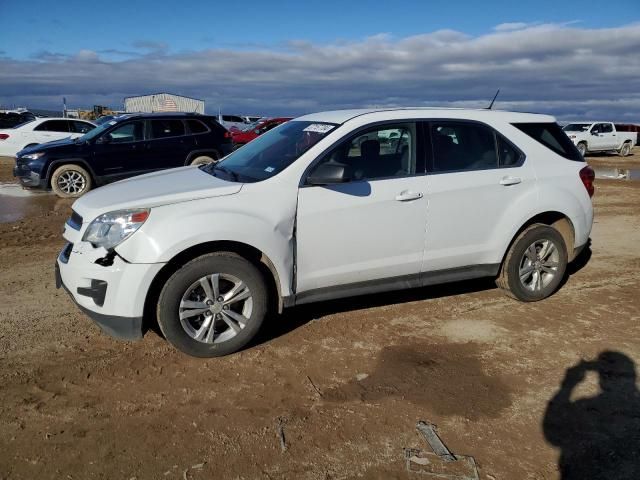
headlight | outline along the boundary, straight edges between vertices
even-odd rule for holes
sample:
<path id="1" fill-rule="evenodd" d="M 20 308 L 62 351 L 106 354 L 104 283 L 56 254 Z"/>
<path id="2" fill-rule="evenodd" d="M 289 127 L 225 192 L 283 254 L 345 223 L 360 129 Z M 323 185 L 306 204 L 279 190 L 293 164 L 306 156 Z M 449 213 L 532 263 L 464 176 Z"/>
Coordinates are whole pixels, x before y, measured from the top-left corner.
<path id="1" fill-rule="evenodd" d="M 113 248 L 125 240 L 141 227 L 147 219 L 150 213 L 150 209 L 133 209 L 110 212 L 102 215 L 93 220 L 87 229 L 83 237 L 83 241 L 91 242 L 94 247 L 103 247 L 107 249 Z"/>
<path id="2" fill-rule="evenodd" d="M 43 152 L 36 152 L 38 153 L 33 153 L 20 156 L 21 159 L 24 159 L 35 160 L 44 156 L 46 154 Z"/>

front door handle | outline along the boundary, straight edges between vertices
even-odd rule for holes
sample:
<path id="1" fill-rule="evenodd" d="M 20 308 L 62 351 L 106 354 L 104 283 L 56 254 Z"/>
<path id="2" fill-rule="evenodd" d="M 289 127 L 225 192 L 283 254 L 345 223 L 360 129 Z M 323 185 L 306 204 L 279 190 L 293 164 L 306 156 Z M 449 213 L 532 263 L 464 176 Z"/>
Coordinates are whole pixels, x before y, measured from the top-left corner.
<path id="1" fill-rule="evenodd" d="M 522 180 L 520 177 L 504 176 L 500 181 L 500 185 L 507 186 L 514 185 L 518 184 L 522 182 Z"/>
<path id="2" fill-rule="evenodd" d="M 404 202 L 406 201 L 410 201 L 419 199 L 423 197 L 423 195 L 421 192 L 417 192 L 403 191 L 395 197 L 395 200 Z"/>

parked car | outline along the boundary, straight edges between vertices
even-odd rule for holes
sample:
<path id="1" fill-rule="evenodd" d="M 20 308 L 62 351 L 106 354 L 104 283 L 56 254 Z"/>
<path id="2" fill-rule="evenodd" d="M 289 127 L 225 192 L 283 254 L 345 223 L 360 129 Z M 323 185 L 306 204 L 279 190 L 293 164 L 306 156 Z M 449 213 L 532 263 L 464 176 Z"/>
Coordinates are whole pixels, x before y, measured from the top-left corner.
<path id="1" fill-rule="evenodd" d="M 566 125 L 563 129 L 567 135 L 577 147 L 579 152 L 583 156 L 590 152 L 603 151 L 616 151 L 622 156 L 628 156 L 637 140 L 637 133 L 617 131 L 616 126 L 610 122 L 590 122 L 588 123 L 573 123 Z"/>
<path id="2" fill-rule="evenodd" d="M 57 286 L 64 286 L 77 304 L 109 334 L 125 339 L 141 339 L 149 314 L 157 314 L 157 322 L 167 340 L 180 350 L 194 356 L 207 357 L 229 354 L 243 347 L 256 335 L 268 311 L 305 303 L 488 276 L 512 296 L 524 302 L 543 300 L 561 286 L 568 265 L 588 243 L 593 217 L 592 203 L 594 173 L 551 116 L 483 110 L 400 109 L 335 111 L 302 116 L 268 132 L 216 164 L 182 168 L 134 178 L 92 191 L 75 202 L 63 234 L 67 242 L 56 263 Z M 391 138 L 390 131 L 399 131 L 401 140 L 394 142 L 375 140 Z M 364 133 L 369 140 L 357 143 Z"/>
<path id="3" fill-rule="evenodd" d="M 0 112 L 0 129 L 6 129 L 13 128 L 26 122 L 31 121 L 36 119 L 36 115 L 31 112 L 27 111 L 6 111 L 4 112 Z"/>
<path id="4" fill-rule="evenodd" d="M 0 155 L 15 157 L 20 150 L 41 144 L 65 138 L 75 139 L 96 128 L 92 122 L 65 118 L 39 118 L 19 125 L 13 128 L 0 130 Z"/>
<path id="5" fill-rule="evenodd" d="M 179 166 L 203 164 L 216 161 L 232 151 L 231 135 L 211 117 L 195 114 L 169 113 L 152 114 L 138 114 L 121 116 L 105 123 L 77 139 L 69 139 L 25 149 L 18 153 L 13 174 L 17 177 L 23 186 L 45 189 L 51 188 L 59 197 L 78 197 L 94 187 L 140 174 Z"/>
<path id="6" fill-rule="evenodd" d="M 236 115 L 223 115 L 221 114 L 216 117 L 217 121 L 229 131 L 237 130 L 241 130 L 247 126 L 249 122 L 245 121 L 243 117 Z"/>
<path id="7" fill-rule="evenodd" d="M 232 131 L 231 134 L 234 145 L 234 149 L 236 149 L 247 143 L 248 143 L 264 133 L 292 119 L 284 116 L 276 118 L 266 119 L 257 123 L 248 125 L 245 129 L 238 131 Z"/>
<path id="8" fill-rule="evenodd" d="M 266 119 L 266 117 L 258 116 L 247 116 L 245 115 L 241 117 L 244 121 L 244 122 L 248 124 L 252 124 L 260 121 Z"/>

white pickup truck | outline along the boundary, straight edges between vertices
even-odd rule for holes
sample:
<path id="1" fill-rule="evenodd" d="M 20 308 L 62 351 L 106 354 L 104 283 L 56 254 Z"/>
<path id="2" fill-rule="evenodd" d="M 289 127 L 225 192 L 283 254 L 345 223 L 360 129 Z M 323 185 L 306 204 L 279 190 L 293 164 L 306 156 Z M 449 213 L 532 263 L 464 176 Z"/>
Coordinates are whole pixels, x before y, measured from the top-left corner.
<path id="1" fill-rule="evenodd" d="M 637 138 L 637 132 L 627 132 L 617 131 L 615 125 L 610 122 L 593 122 L 589 123 L 571 123 L 562 128 L 576 146 L 583 157 L 588 152 L 605 151 L 616 151 L 622 156 L 626 156 L 630 153 L 632 146 L 636 144 Z"/>

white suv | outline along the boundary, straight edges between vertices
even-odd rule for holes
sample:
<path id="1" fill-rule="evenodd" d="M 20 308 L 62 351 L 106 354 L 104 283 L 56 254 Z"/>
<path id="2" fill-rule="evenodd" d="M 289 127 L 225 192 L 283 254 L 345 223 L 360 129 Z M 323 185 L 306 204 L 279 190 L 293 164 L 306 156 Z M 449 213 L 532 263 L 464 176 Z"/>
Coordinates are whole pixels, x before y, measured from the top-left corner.
<path id="1" fill-rule="evenodd" d="M 496 277 L 498 285 L 521 301 L 541 300 L 558 289 L 568 265 L 588 242 L 593 216 L 591 200 L 594 174 L 551 116 L 483 110 L 397 109 L 336 111 L 306 115 L 272 130 L 217 163 L 198 167 L 184 167 L 132 178 L 91 191 L 75 202 L 63 236 L 69 242 L 56 261 L 57 283 L 65 287 L 79 306 L 108 333 L 126 339 L 140 338 L 149 322 L 157 321 L 164 335 L 175 347 L 191 355 L 205 357 L 224 355 L 242 348 L 256 335 L 268 311 L 304 303 L 487 276 Z"/>

